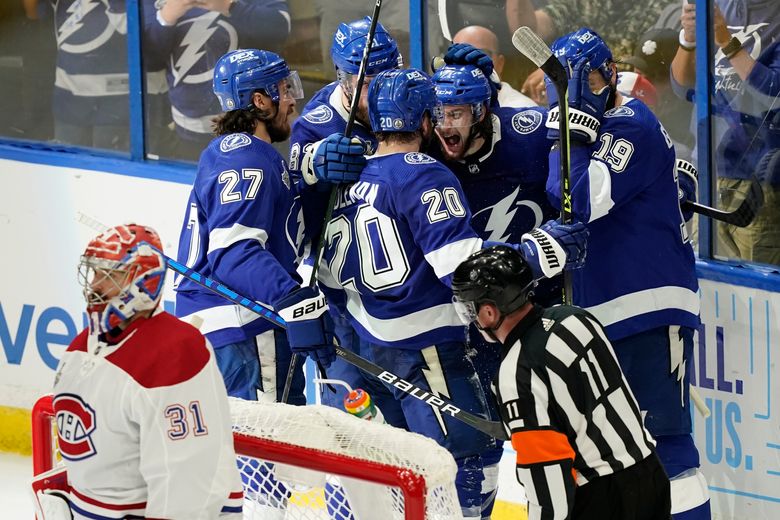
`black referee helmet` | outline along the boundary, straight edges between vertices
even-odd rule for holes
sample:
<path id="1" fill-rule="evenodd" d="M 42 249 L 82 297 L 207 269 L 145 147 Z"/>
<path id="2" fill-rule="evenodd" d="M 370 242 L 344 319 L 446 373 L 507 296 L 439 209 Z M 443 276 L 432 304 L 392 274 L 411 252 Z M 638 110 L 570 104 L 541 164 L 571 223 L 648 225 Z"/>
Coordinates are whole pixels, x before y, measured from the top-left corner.
<path id="1" fill-rule="evenodd" d="M 452 284 L 455 304 L 459 314 L 471 314 L 469 321 L 475 321 L 479 304 L 486 302 L 493 303 L 502 314 L 506 315 L 522 307 L 528 300 L 536 284 L 529 265 L 519 252 L 509 246 L 494 246 L 476 252 L 460 264 L 453 273 Z M 467 316 L 461 316 L 466 321 Z"/>

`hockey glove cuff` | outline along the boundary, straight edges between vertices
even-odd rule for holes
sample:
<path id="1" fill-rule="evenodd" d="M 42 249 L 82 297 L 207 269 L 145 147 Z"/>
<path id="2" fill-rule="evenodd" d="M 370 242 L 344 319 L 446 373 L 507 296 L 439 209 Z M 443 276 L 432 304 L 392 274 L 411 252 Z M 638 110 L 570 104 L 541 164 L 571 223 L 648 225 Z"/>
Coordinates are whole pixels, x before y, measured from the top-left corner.
<path id="1" fill-rule="evenodd" d="M 682 205 L 684 201 L 697 202 L 698 173 L 695 167 L 688 161 L 681 159 L 676 159 L 676 168 L 678 180 L 678 199 L 681 207 L 684 220 L 687 222 L 693 217 L 693 211 L 684 209 Z"/>
<path id="2" fill-rule="evenodd" d="M 335 133 L 322 140 L 314 152 L 313 170 L 317 179 L 333 183 L 348 183 L 357 181 L 366 164 L 366 147 L 362 140 L 357 137 L 349 138 L 339 133 Z"/>
<path id="3" fill-rule="evenodd" d="M 333 342 L 334 328 L 325 297 L 316 287 L 301 287 L 274 303 L 274 307 L 287 324 L 287 335 L 290 346 L 291 352 L 310 356 L 328 368 L 336 356 Z"/>
<path id="4" fill-rule="evenodd" d="M 583 223 L 560 224 L 555 221 L 549 221 L 521 237 L 521 251 L 531 267 L 535 279 L 546 277 L 550 278 L 561 273 L 564 268 L 571 269 L 579 268 L 584 264 L 588 232 Z"/>

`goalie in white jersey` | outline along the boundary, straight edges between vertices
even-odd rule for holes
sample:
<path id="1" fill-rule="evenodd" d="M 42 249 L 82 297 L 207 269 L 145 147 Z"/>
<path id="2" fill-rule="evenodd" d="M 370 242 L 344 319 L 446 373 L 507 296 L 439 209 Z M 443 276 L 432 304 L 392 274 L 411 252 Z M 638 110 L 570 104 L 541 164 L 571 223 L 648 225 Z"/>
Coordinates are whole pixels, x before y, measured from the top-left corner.
<path id="1" fill-rule="evenodd" d="M 68 484 L 60 495 L 39 491 L 36 495 L 39 520 L 147 518 L 186 519 L 241 518 L 243 493 L 232 442 L 231 423 L 226 390 L 209 343 L 196 329 L 159 309 L 166 267 L 159 235 L 149 227 L 133 224 L 114 227 L 92 240 L 80 260 L 79 277 L 87 303 L 90 326 L 75 338 L 60 361 L 54 384 L 54 402 L 60 452 L 65 462 Z"/>

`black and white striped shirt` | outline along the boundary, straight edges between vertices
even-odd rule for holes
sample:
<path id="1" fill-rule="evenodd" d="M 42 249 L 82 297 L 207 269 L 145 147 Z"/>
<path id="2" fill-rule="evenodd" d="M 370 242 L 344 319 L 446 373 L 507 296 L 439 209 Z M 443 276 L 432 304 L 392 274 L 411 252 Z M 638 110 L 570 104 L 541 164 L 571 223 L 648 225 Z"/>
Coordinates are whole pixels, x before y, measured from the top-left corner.
<path id="1" fill-rule="evenodd" d="M 561 306 L 545 309 L 535 306 L 506 338 L 502 362 L 493 384 L 502 420 L 517 453 L 517 479 L 526 489 L 529 520 L 567 518 L 573 505 L 575 489 L 598 477 L 608 475 L 640 462 L 653 452 L 654 442 L 644 427 L 638 406 L 620 369 L 612 348 L 600 324 L 584 310 L 576 307 Z"/>

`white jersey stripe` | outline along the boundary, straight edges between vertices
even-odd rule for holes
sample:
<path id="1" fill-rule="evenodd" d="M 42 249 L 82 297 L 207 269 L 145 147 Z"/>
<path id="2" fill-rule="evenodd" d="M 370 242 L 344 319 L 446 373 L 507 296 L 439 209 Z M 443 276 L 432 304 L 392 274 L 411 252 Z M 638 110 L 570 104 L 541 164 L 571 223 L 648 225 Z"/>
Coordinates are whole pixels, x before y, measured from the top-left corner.
<path id="1" fill-rule="evenodd" d="M 263 229 L 247 227 L 237 223 L 228 228 L 215 228 L 209 234 L 209 244 L 208 255 L 219 249 L 230 247 L 229 246 L 243 240 L 257 240 L 264 248 L 268 238 L 267 232 Z"/>
<path id="2" fill-rule="evenodd" d="M 483 239 L 477 238 L 468 238 L 462 240 L 450 243 L 436 250 L 425 254 L 425 258 L 434 270 L 436 277 L 443 278 L 451 274 L 459 264 L 465 260 L 468 256 L 482 248 Z"/>
<path id="3" fill-rule="evenodd" d="M 610 172 L 606 165 L 602 162 L 597 160 L 591 160 L 588 169 L 589 188 L 590 200 L 590 222 L 607 215 L 615 204 L 611 196 L 611 179 Z"/>
<path id="4" fill-rule="evenodd" d="M 362 303 L 359 293 L 348 288 L 345 292 L 347 299 L 347 310 L 351 316 L 373 336 L 381 341 L 394 342 L 406 340 L 441 327 L 463 327 L 463 323 L 460 319 L 451 303 L 441 304 L 394 318 L 384 319 L 373 316 L 368 313 Z"/>
<path id="5" fill-rule="evenodd" d="M 698 314 L 700 303 L 697 293 L 687 288 L 675 286 L 663 286 L 627 294 L 595 306 L 585 308 L 605 327 L 636 316 L 661 310 L 678 309 L 694 314 Z"/>

